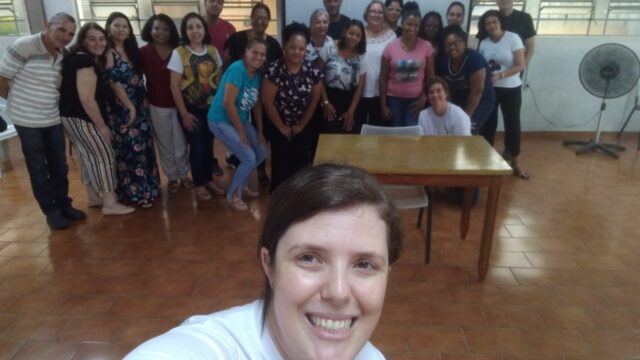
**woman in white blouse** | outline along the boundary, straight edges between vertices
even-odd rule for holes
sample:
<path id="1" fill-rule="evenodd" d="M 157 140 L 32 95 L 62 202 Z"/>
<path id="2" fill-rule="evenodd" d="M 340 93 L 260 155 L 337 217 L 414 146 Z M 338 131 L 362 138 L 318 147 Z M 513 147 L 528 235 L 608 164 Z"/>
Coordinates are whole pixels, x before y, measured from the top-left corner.
<path id="1" fill-rule="evenodd" d="M 485 137 L 489 143 L 493 145 L 497 124 L 497 112 L 499 106 L 503 116 L 505 132 L 504 138 L 505 146 L 505 158 L 510 158 L 514 176 L 527 180 L 530 176 L 519 166 L 520 142 L 521 130 L 520 119 L 521 97 L 521 85 L 520 72 L 525 68 L 524 45 L 517 34 L 503 30 L 504 19 L 498 10 L 489 10 L 483 14 L 478 23 L 479 31 L 477 36 L 480 40 L 479 51 L 487 61 L 492 71 L 491 77 L 494 87 L 496 98 L 496 103 L 493 111 L 486 122 L 480 130 L 480 134 Z"/>

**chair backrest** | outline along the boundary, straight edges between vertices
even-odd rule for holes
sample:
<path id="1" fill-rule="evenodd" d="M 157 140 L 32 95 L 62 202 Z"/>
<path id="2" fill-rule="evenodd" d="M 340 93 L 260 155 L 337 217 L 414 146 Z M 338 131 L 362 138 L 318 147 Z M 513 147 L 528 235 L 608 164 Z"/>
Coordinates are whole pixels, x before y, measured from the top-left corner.
<path id="1" fill-rule="evenodd" d="M 416 125 L 417 126 L 393 127 L 388 127 L 376 126 L 364 124 L 361 130 L 361 135 L 396 135 L 421 136 L 421 127 Z"/>

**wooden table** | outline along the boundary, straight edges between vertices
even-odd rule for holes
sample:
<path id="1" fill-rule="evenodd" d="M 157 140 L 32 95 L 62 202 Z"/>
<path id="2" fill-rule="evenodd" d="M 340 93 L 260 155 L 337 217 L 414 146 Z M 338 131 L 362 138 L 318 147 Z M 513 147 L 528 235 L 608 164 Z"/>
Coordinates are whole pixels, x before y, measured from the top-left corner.
<path id="1" fill-rule="evenodd" d="M 455 136 L 430 136 L 418 137 L 414 136 L 332 135 L 324 134 L 320 136 L 314 164 L 329 162 L 351 164 L 373 173 L 382 183 L 431 186 L 436 187 L 466 187 L 465 198 L 460 226 L 462 238 L 465 238 L 468 231 L 471 205 L 470 189 L 474 187 L 488 187 L 488 197 L 486 206 L 478 265 L 478 276 L 480 281 L 485 279 L 488 269 L 497 208 L 503 176 L 512 174 L 512 169 L 494 149 L 480 136 L 459 137 Z"/>

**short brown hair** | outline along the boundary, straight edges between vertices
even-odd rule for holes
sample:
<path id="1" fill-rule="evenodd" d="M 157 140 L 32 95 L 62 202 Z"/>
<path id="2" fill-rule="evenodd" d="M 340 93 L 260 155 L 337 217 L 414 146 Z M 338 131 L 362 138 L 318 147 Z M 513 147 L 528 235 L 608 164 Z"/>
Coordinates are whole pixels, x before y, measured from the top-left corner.
<path id="1" fill-rule="evenodd" d="M 262 247 L 266 249 L 272 262 L 269 266 L 275 266 L 273 262 L 279 242 L 288 229 L 293 225 L 311 218 L 316 215 L 323 212 L 340 210 L 359 205 L 373 205 L 378 209 L 380 217 L 385 223 L 387 228 L 388 263 L 393 264 L 399 257 L 402 247 L 402 233 L 398 214 L 390 198 L 372 175 L 361 169 L 349 165 L 329 164 L 323 164 L 304 169 L 278 187 L 271 197 L 262 233 L 258 245 L 258 256 L 260 257 Z M 263 323 L 273 296 L 273 291 L 269 281 L 265 274 L 265 282 L 263 294 Z"/>

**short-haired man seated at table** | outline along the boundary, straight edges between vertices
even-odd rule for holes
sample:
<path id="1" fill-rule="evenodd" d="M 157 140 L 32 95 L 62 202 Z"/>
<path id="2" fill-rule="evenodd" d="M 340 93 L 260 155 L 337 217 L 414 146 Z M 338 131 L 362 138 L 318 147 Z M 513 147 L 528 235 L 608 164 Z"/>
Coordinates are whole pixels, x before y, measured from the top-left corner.
<path id="1" fill-rule="evenodd" d="M 434 77 L 427 81 L 426 88 L 427 97 L 431 106 L 420 112 L 418 123 L 422 130 L 422 135 L 434 135 L 441 136 L 448 135 L 467 136 L 471 135 L 471 122 L 469 117 L 464 110 L 452 103 L 448 102 L 449 90 L 447 83 L 441 77 Z"/>

